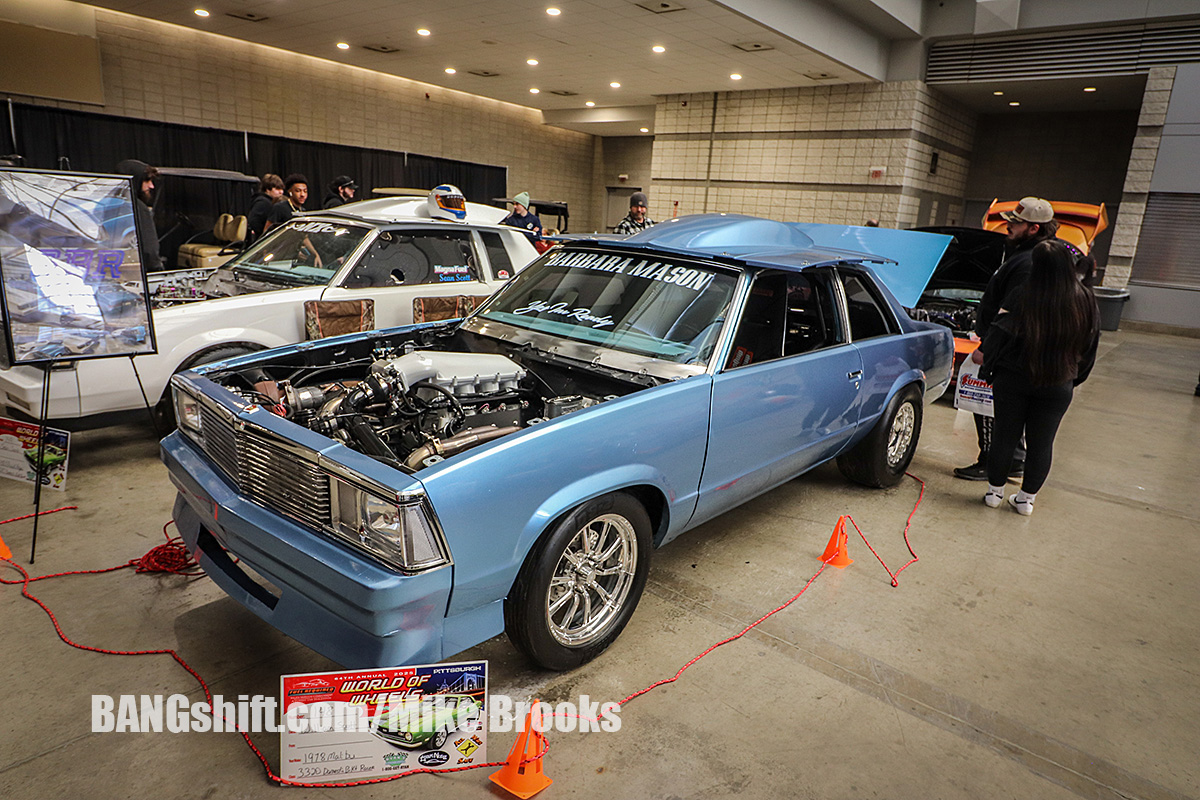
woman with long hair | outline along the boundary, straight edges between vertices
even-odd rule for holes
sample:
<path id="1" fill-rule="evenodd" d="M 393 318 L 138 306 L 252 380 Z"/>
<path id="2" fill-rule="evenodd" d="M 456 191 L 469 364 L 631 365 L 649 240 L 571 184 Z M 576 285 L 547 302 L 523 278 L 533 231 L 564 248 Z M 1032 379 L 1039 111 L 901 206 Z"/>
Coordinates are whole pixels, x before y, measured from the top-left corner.
<path id="1" fill-rule="evenodd" d="M 983 501 L 990 507 L 999 507 L 1015 449 L 1024 431 L 1027 452 L 1021 489 L 1008 500 L 1020 515 L 1032 515 L 1034 501 L 1050 470 L 1054 437 L 1073 396 L 1073 389 L 1086 379 L 1094 363 L 1099 338 L 1098 309 L 1092 292 L 1080 282 L 1073 254 L 1063 244 L 1052 240 L 1039 243 L 1032 251 L 1032 269 L 1027 283 L 1014 299 L 1011 309 L 1002 309 L 986 333 L 979 349 L 982 354 L 981 376 L 993 384 L 995 423 L 991 450 L 988 455 L 988 489 Z"/>

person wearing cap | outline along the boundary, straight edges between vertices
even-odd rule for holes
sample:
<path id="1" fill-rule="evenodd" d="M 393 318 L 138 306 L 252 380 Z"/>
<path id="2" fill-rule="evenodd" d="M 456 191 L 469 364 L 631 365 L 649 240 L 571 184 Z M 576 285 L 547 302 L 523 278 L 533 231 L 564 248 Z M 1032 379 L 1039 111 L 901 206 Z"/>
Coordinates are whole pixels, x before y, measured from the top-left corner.
<path id="1" fill-rule="evenodd" d="M 529 211 L 530 196 L 528 192 L 520 192 L 513 199 L 513 211 L 499 224 L 522 229 L 531 240 L 535 242 L 541 241 L 542 226 L 539 218 Z"/>
<path id="2" fill-rule="evenodd" d="M 647 214 L 648 203 L 647 196 L 644 192 L 633 192 L 630 198 L 630 211 L 618 224 L 615 230 L 617 234 L 627 235 L 649 228 L 656 224 Z"/>
<path id="3" fill-rule="evenodd" d="M 1009 307 L 1015 292 L 1026 284 L 1032 269 L 1032 250 L 1038 243 L 1054 238 L 1059 227 L 1051 204 L 1042 198 L 1028 196 L 1019 201 L 1013 210 L 1001 213 L 1008 225 L 1005 243 L 1006 260 L 990 278 L 976 311 L 975 333 L 982 337 L 989 329 L 1001 309 Z M 974 414 L 980 455 L 976 462 L 970 466 L 954 468 L 954 476 L 965 480 L 982 481 L 988 479 L 987 462 L 993 434 L 994 421 L 992 417 Z M 1025 448 L 1019 445 L 1014 456 L 1010 477 L 1021 477 L 1024 473 Z M 972 353 L 972 360 L 981 364 L 982 355 Z"/>
<path id="4" fill-rule="evenodd" d="M 329 191 L 324 199 L 322 208 L 329 209 L 354 201 L 354 194 L 358 186 L 350 176 L 342 175 L 335 178 L 330 184 Z"/>
<path id="5" fill-rule="evenodd" d="M 305 210 L 304 205 L 308 196 L 308 182 L 306 176 L 296 173 L 292 173 L 284 181 L 284 195 L 272 208 L 264 229 L 264 233 L 273 227 L 285 223 L 295 214 Z"/>

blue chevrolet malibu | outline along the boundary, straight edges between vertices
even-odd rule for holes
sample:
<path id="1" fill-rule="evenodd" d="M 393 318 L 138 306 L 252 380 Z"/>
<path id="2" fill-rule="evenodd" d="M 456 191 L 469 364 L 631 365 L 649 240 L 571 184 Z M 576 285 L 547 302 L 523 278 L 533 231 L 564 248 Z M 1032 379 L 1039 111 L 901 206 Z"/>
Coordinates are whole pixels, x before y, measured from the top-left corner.
<path id="1" fill-rule="evenodd" d="M 954 343 L 947 327 L 911 320 L 904 309 L 915 304 L 950 237 L 885 229 L 778 222 L 734 215 L 703 215 L 672 220 L 622 240 L 576 240 L 548 251 L 467 319 L 370 332 L 261 352 L 181 374 L 172 381 L 179 430 L 162 441 L 162 456 L 179 491 L 174 518 L 187 544 L 208 574 L 232 596 L 287 634 L 349 668 L 437 661 L 503 632 L 536 663 L 551 670 L 571 669 L 597 656 L 619 635 L 640 600 L 653 550 L 690 529 L 832 458 L 851 480 L 880 488 L 899 482 L 917 447 L 924 405 L 943 393 L 950 379 Z"/>

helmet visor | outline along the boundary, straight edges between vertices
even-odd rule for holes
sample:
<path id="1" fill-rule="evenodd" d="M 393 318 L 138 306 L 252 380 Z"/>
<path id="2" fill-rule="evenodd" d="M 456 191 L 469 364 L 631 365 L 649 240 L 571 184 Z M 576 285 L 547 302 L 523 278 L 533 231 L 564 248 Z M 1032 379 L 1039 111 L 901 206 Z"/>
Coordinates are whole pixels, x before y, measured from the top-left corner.
<path id="1" fill-rule="evenodd" d="M 436 199 L 439 207 L 447 210 L 460 211 L 465 211 L 465 198 L 461 195 L 438 195 Z"/>

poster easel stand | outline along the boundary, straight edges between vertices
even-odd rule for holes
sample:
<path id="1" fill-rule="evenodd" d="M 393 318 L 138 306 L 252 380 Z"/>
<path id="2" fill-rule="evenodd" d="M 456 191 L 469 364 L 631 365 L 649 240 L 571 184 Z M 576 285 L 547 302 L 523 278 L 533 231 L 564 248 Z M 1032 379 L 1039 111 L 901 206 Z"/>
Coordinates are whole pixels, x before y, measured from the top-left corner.
<path id="1" fill-rule="evenodd" d="M 136 379 L 152 426 L 157 437 L 161 439 L 164 434 L 158 423 L 154 410 L 149 401 L 145 391 L 144 386 L 137 368 L 135 358 L 137 354 L 130 354 L 129 357 L 132 369 Z"/>
<path id="2" fill-rule="evenodd" d="M 35 471 L 34 503 L 35 507 L 30 557 L 29 561 L 32 566 L 35 559 L 38 527 L 40 516 L 40 505 L 43 474 L 45 470 L 44 455 L 47 421 L 49 410 L 49 390 L 52 361 L 39 365 L 43 371 L 43 378 L 42 391 L 38 424 L 38 438 Z"/>

